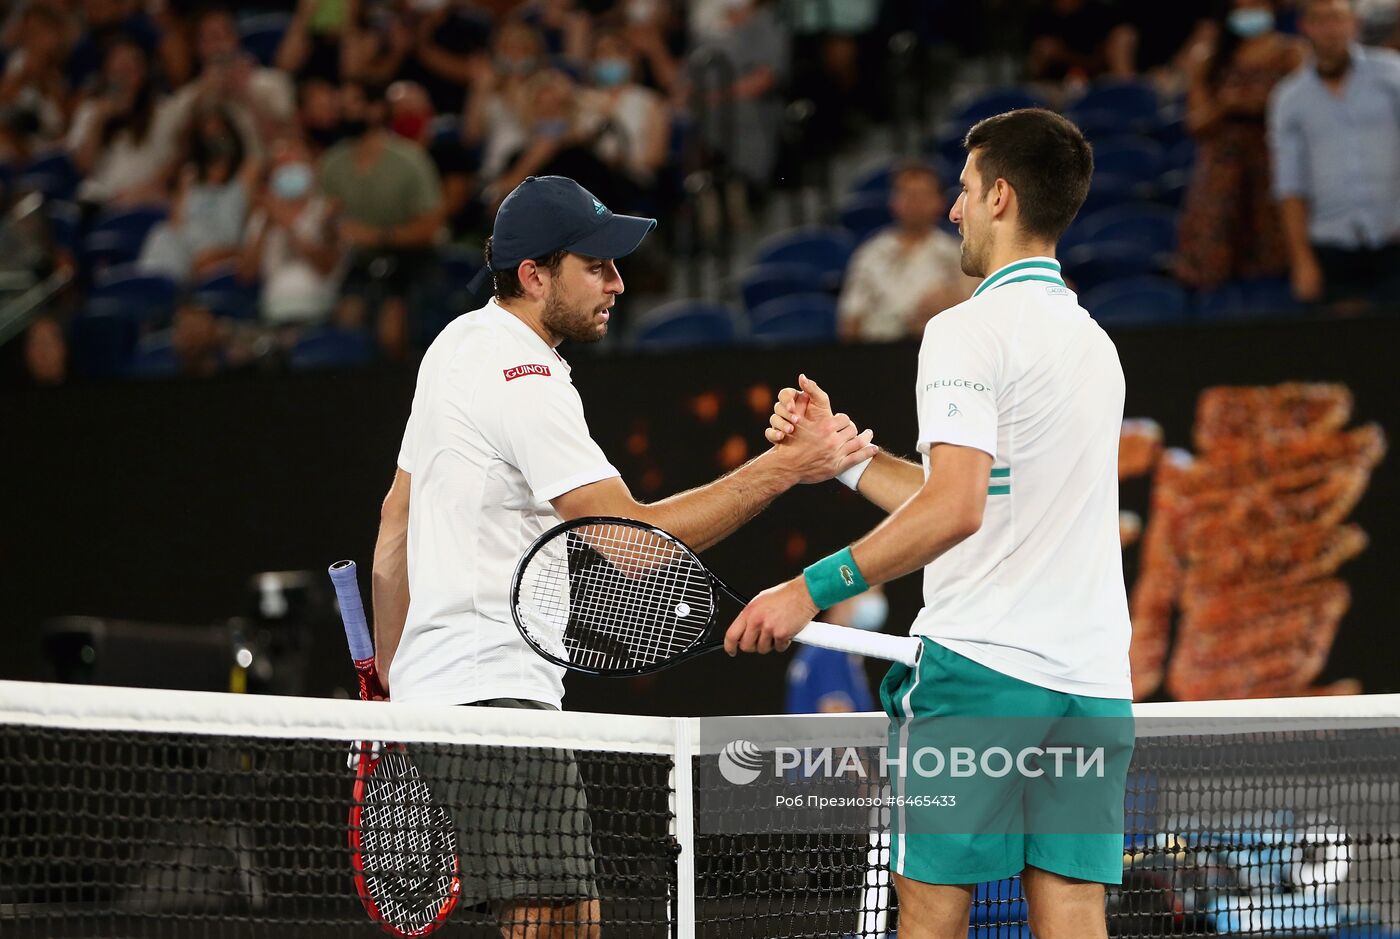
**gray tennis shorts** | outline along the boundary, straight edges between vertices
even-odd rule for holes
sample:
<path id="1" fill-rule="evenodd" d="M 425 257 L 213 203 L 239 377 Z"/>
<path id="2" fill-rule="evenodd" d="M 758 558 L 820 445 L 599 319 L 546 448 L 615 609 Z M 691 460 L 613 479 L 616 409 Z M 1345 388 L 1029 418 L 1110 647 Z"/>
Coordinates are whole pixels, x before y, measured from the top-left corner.
<path id="1" fill-rule="evenodd" d="M 535 901 L 556 903 L 598 898 L 591 821 L 574 753 L 565 749 L 482 746 L 439 746 L 415 745 L 413 755 L 420 772 L 457 824 L 462 904 L 469 906 Z M 506 698 L 474 702 L 475 706 L 559 710 L 543 702 Z"/>

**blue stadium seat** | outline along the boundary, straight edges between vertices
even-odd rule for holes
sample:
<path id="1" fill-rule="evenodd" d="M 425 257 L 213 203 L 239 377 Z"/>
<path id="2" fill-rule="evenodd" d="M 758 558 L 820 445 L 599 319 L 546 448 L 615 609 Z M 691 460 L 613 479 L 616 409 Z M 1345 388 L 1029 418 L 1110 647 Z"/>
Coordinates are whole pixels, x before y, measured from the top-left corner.
<path id="1" fill-rule="evenodd" d="M 134 377 L 147 378 L 167 377 L 175 375 L 179 372 L 179 361 L 174 353 L 171 330 L 164 330 L 141 337 L 128 366 L 128 373 Z"/>
<path id="2" fill-rule="evenodd" d="M 877 195 L 858 195 L 847 200 L 839 210 L 838 215 L 841 226 L 853 234 L 858 242 L 862 242 L 892 223 L 893 218 L 889 205 L 889 195 L 879 194 Z"/>
<path id="3" fill-rule="evenodd" d="M 745 309 L 750 312 L 768 301 L 796 294 L 810 292 L 819 275 L 811 268 L 802 264 L 764 264 L 751 267 L 742 274 L 739 283 L 739 291 Z"/>
<path id="4" fill-rule="evenodd" d="M 1294 299 L 1287 281 L 1271 279 L 1249 281 L 1233 281 L 1211 290 L 1198 294 L 1196 312 L 1199 318 L 1211 320 L 1269 319 L 1299 315 L 1306 309 Z"/>
<path id="5" fill-rule="evenodd" d="M 275 58 L 291 19 L 288 14 L 280 12 L 270 12 L 247 17 L 240 22 L 241 46 L 263 66 L 271 66 Z"/>
<path id="6" fill-rule="evenodd" d="M 895 161 L 886 161 L 869 168 L 857 174 L 855 178 L 848 187 L 848 192 L 851 196 L 879 194 L 886 195 L 892 187 L 893 181 L 893 171 L 896 165 Z"/>
<path id="7" fill-rule="evenodd" d="M 1156 126 L 1159 122 L 1160 99 L 1154 86 L 1147 82 L 1105 80 L 1091 85 L 1082 96 L 1073 102 L 1069 112 L 1108 112 L 1115 115 L 1119 129 L 1145 130 Z"/>
<path id="8" fill-rule="evenodd" d="M 65 201 L 53 200 L 46 204 L 46 209 L 51 237 L 54 244 L 71 251 L 76 247 L 81 221 L 81 211 L 75 203 Z"/>
<path id="9" fill-rule="evenodd" d="M 751 322 L 751 337 L 759 343 L 787 341 L 806 342 L 833 341 L 837 336 L 837 305 L 835 299 L 824 293 L 805 293 L 772 300 L 753 310 Z"/>
<path id="10" fill-rule="evenodd" d="M 1093 289 L 1081 298 L 1083 305 L 1095 319 L 1106 325 L 1122 325 L 1172 322 L 1184 320 L 1188 313 L 1188 300 L 1185 290 L 1175 281 L 1162 277 L 1142 276 L 1104 284 Z"/>
<path id="11" fill-rule="evenodd" d="M 137 342 L 139 327 L 137 320 L 113 304 L 89 303 L 74 321 L 69 338 L 71 358 L 74 370 L 78 375 L 91 378 L 113 378 L 125 374 Z"/>
<path id="12" fill-rule="evenodd" d="M 303 334 L 294 345 L 289 356 L 289 364 L 293 369 L 306 370 L 363 366 L 372 362 L 376 355 L 375 342 L 366 330 L 346 330 L 324 327 L 310 330 Z"/>
<path id="13" fill-rule="evenodd" d="M 165 210 L 158 208 L 147 207 L 105 213 L 98 218 L 83 239 L 81 249 L 84 266 L 88 267 L 129 262 L 136 259 L 151 228 L 166 218 Z"/>
<path id="14" fill-rule="evenodd" d="M 701 301 L 682 301 L 669 303 L 657 308 L 638 325 L 632 337 L 632 345 L 642 351 L 660 351 L 699 348 L 730 345 L 737 339 L 736 315 L 729 307 Z"/>
<path id="15" fill-rule="evenodd" d="M 817 271 L 823 280 L 822 286 L 831 289 L 838 287 L 855 246 L 855 237 L 845 229 L 830 227 L 810 227 L 773 235 L 761 242 L 756 249 L 753 264 L 778 263 L 804 263 Z"/>
<path id="16" fill-rule="evenodd" d="M 1091 142 L 1096 143 L 1100 140 L 1122 135 L 1125 129 L 1120 117 L 1116 112 L 1106 109 L 1077 109 L 1071 108 L 1065 112 L 1064 116 L 1073 122 Z"/>
<path id="17" fill-rule="evenodd" d="M 1194 140 L 1188 138 L 1178 142 L 1167 149 L 1164 164 L 1164 168 L 1177 169 L 1190 169 L 1194 166 L 1196 155 L 1196 145 Z"/>
<path id="18" fill-rule="evenodd" d="M 1029 89 L 1016 87 L 998 89 L 982 94 L 967 101 L 953 111 L 952 120 L 968 128 L 983 119 L 1011 110 L 1024 108 L 1045 107 L 1046 103 L 1044 99 Z"/>
<path id="19" fill-rule="evenodd" d="M 79 174 L 66 151 L 51 151 L 34 156 L 15 179 L 15 188 L 20 191 L 39 192 L 49 199 L 67 200 L 72 198 L 79 182 Z"/>
<path id="20" fill-rule="evenodd" d="M 130 264 L 113 265 L 96 273 L 89 296 L 91 300 L 107 300 L 119 303 L 140 322 L 164 320 L 172 313 L 177 290 L 175 281 L 166 275 L 146 272 Z"/>
<path id="21" fill-rule="evenodd" d="M 1103 284 L 1154 273 L 1158 265 L 1155 256 L 1130 245 L 1088 244 L 1074 249 L 1065 254 L 1063 261 L 1064 274 L 1078 293 L 1082 295 Z"/>
<path id="22" fill-rule="evenodd" d="M 1186 192 L 1189 188 L 1191 179 L 1191 171 L 1186 169 L 1171 169 L 1161 175 L 1157 180 L 1153 197 L 1153 201 L 1159 204 L 1173 208 L 1179 208 L 1184 204 Z"/>
<path id="23" fill-rule="evenodd" d="M 459 137 L 461 133 L 461 122 L 458 114 L 443 114 L 433 118 L 430 125 L 429 134 L 429 140 L 433 143 L 448 142 Z"/>
<path id="24" fill-rule="evenodd" d="M 1129 245 L 1154 255 L 1166 255 L 1175 251 L 1178 233 L 1178 220 L 1175 212 L 1161 206 L 1141 203 L 1106 209 L 1087 218 L 1083 221 L 1087 243 Z"/>
<path id="25" fill-rule="evenodd" d="M 1138 181 L 1108 173 L 1102 173 L 1096 171 L 1084 204 L 1080 210 L 1080 217 L 1087 218 L 1105 209 L 1118 207 L 1136 201 Z"/>
<path id="26" fill-rule="evenodd" d="M 1153 180 L 1163 167 L 1165 156 L 1163 147 L 1149 138 L 1120 136 L 1103 140 L 1094 145 L 1094 164 L 1096 173 L 1104 173 L 1138 182 Z"/>
<path id="27" fill-rule="evenodd" d="M 484 259 L 480 253 L 473 251 L 453 247 L 441 249 L 440 254 L 444 274 L 449 292 L 456 291 L 464 291 L 484 265 Z"/>

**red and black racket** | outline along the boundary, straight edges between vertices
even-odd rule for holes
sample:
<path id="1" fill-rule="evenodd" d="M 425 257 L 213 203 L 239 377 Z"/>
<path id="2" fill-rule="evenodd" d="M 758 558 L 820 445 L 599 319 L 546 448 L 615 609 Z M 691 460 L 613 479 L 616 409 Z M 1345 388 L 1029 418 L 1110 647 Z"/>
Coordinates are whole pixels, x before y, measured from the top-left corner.
<path id="1" fill-rule="evenodd" d="M 356 889 L 368 915 L 386 932 L 397 937 L 425 937 L 445 923 L 457 903 L 461 891 L 457 845 L 452 818 L 436 800 L 402 744 L 362 741 L 355 744 L 350 757 L 356 775 L 349 818 L 349 844 Z M 329 570 L 336 591 L 362 700 L 383 700 L 387 697 L 377 674 L 373 648 L 358 587 L 354 561 L 335 562 Z"/>

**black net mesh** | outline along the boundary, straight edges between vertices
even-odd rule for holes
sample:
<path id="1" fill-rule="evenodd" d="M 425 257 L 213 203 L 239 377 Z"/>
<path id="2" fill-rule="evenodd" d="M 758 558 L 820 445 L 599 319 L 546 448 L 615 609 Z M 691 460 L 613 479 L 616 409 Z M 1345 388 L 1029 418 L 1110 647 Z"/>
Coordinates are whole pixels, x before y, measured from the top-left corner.
<path id="1" fill-rule="evenodd" d="M 0 724 L 0 937 L 114 937 L 372 936 L 380 934 L 358 899 L 346 840 L 355 771 L 346 765 L 352 741 L 56 729 Z M 1400 729 L 1353 729 L 1139 738 L 1130 779 L 1123 887 L 1108 891 L 1110 934 L 1117 936 L 1232 935 L 1385 939 L 1400 934 Z M 451 811 L 461 857 L 462 898 L 437 935 L 502 935 L 555 937 L 672 936 L 677 891 L 671 758 L 595 750 L 409 745 L 422 776 Z M 878 823 L 863 829 L 796 834 L 775 830 L 728 833 L 700 830 L 694 847 L 696 934 L 703 937 L 881 938 L 898 927 L 898 913 L 885 868 L 889 848 Z M 1029 937 L 1018 879 L 978 886 L 971 936 Z M 529 917 L 554 919 L 553 928 L 521 929 Z M 556 737 L 567 739 L 569 715 L 556 716 Z M 714 756 L 695 756 L 696 780 L 708 778 L 698 770 Z"/>

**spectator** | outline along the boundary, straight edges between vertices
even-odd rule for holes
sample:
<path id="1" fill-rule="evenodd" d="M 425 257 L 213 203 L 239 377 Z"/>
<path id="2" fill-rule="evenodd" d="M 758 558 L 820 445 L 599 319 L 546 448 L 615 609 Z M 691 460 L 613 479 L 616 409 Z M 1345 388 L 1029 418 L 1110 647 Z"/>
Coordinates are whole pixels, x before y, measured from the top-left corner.
<path id="1" fill-rule="evenodd" d="M 233 16 L 227 9 L 211 8 L 200 13 L 195 22 L 196 49 L 200 70 L 196 78 L 174 95 L 174 99 L 181 114 L 189 114 L 197 107 L 219 106 L 227 109 L 237 123 L 243 141 L 255 155 L 262 156 L 262 141 L 278 136 L 287 129 L 295 115 L 294 88 L 285 72 L 260 66 L 240 47 L 238 28 Z"/>
<path id="2" fill-rule="evenodd" d="M 1274 170 L 1274 190 L 1280 201 L 1294 293 L 1299 300 L 1350 311 L 1378 303 L 1400 304 L 1400 56 L 1393 51 L 1356 45 L 1357 19 L 1347 0 L 1305 0 L 1301 25 L 1313 51 L 1311 63 L 1279 84 L 1271 102 L 1269 124 Z"/>
<path id="3" fill-rule="evenodd" d="M 72 48 L 67 64 L 68 83 L 70 88 L 81 89 L 102 70 L 109 44 L 121 38 L 137 44 L 146 60 L 154 59 L 160 51 L 160 35 L 154 23 L 141 10 L 138 0 L 81 0 L 82 33 Z"/>
<path id="4" fill-rule="evenodd" d="M 68 377 L 69 359 L 67 342 L 61 326 L 53 317 L 43 316 L 34 320 L 26 330 L 23 349 L 24 376 L 31 385 L 39 387 L 50 387 L 64 384 Z"/>
<path id="5" fill-rule="evenodd" d="M 432 102 L 424 87 L 410 81 L 399 81 L 390 86 L 387 95 L 390 111 L 390 126 L 396 134 L 419 145 L 427 151 L 441 179 L 443 198 L 443 215 L 454 235 L 464 233 L 469 225 L 480 220 L 472 218 L 468 210 L 475 184 L 475 162 L 461 142 L 459 133 L 434 135 L 435 116 Z"/>
<path id="6" fill-rule="evenodd" d="M 1303 60 L 1300 44 L 1276 30 L 1270 0 L 1233 0 L 1230 10 L 1216 22 L 1205 53 L 1195 66 L 1188 98 L 1187 127 L 1198 143 L 1198 156 L 1181 218 L 1177 272 L 1180 281 L 1197 288 L 1212 289 L 1227 281 L 1281 275 L 1287 267 L 1278 211 L 1270 192 L 1269 157 L 1265 132 L 1265 114 L 1271 89 Z"/>
<path id="7" fill-rule="evenodd" d="M 86 96 L 76 110 L 67 142 L 77 169 L 84 179 L 78 190 L 78 199 L 91 204 L 121 206 L 165 202 L 181 125 L 178 110 L 171 100 L 158 94 L 149 71 L 149 58 L 139 43 L 118 37 L 107 47 L 102 69 L 102 82 Z"/>
<path id="8" fill-rule="evenodd" d="M 489 64 L 490 20 L 461 0 L 412 0 L 409 5 L 408 31 L 411 37 L 397 77 L 421 85 L 428 95 L 436 112 L 457 115 L 462 113 L 466 102 L 466 92 L 479 68 Z"/>
<path id="9" fill-rule="evenodd" d="M 880 12 L 879 0 L 844 0 L 840 4 L 814 3 L 809 0 L 783 0 L 783 14 L 795 31 L 793 58 L 793 96 L 812 100 L 816 107 L 812 120 L 814 144 L 826 147 L 841 147 L 850 141 L 852 121 L 865 117 L 859 105 L 861 94 L 861 39 L 874 29 Z"/>
<path id="10" fill-rule="evenodd" d="M 343 265 L 343 253 L 329 203 L 318 191 L 315 166 L 309 147 L 300 139 L 288 138 L 274 144 L 267 180 L 256 200 L 257 207 L 250 220 L 240 262 L 240 278 L 249 283 L 260 283 L 259 310 L 261 320 L 278 328 L 323 322 L 334 309 Z"/>
<path id="11" fill-rule="evenodd" d="M 1032 38 L 1026 66 L 1027 77 L 1035 81 L 1062 82 L 1067 79 L 1080 82 L 1107 75 L 1117 78 L 1133 77 L 1131 30 L 1104 0 L 1041 0 L 1029 18 L 1028 31 Z"/>
<path id="12" fill-rule="evenodd" d="M 930 317 L 970 297 L 976 282 L 962 273 L 959 242 L 937 227 L 947 208 L 940 182 L 930 166 L 914 162 L 895 171 L 890 205 L 896 224 L 863 244 L 851 258 L 838 307 L 841 336 L 847 341 L 890 341 L 920 334 Z"/>
<path id="13" fill-rule="evenodd" d="M 42 3 L 30 3 L 20 15 L 16 47 L 5 60 L 3 77 L 0 81 L 0 111 L 4 112 L 7 126 L 22 121 L 22 126 L 33 130 L 22 143 L 11 141 L 11 155 L 28 156 L 29 145 L 43 145 L 61 140 L 65 129 L 68 88 L 64 68 L 69 42 L 69 23 L 58 9 Z"/>
<path id="14" fill-rule="evenodd" d="M 484 192 L 492 207 L 528 176 L 564 175 L 576 181 L 606 204 L 624 210 L 631 207 L 636 197 L 626 178 L 615 173 L 596 156 L 593 149 L 594 141 L 581 115 L 578 88 L 564 72 L 550 70 L 537 75 L 527 86 L 529 103 L 526 114 L 530 136 L 509 167 Z"/>
<path id="15" fill-rule="evenodd" d="M 235 260 L 239 255 L 252 187 L 258 172 L 258 160 L 250 154 L 231 112 L 216 106 L 193 116 L 176 193 L 168 219 L 151 229 L 137 263 L 148 270 L 165 274 L 181 283 Z"/>
<path id="16" fill-rule="evenodd" d="M 481 170 L 483 179 L 488 182 L 500 175 L 526 143 L 529 136 L 526 115 L 529 100 L 526 89 L 529 82 L 545 65 L 544 45 L 539 33 L 525 23 L 512 20 L 500 25 L 493 42 L 491 67 L 481 66 L 476 70 L 464 117 L 463 136 L 467 147 L 483 147 Z"/>
<path id="17" fill-rule="evenodd" d="M 680 20 L 673 3 L 668 0 L 623 0 L 624 36 L 638 63 L 636 79 L 639 83 L 670 96 L 676 91 L 680 74 L 679 59 L 685 52 L 683 30 L 678 27 Z"/>
<path id="18" fill-rule="evenodd" d="M 348 137 L 330 149 L 321 159 L 320 173 L 323 192 L 336 204 L 340 218 L 339 237 L 351 251 L 346 283 L 347 302 L 356 309 L 341 313 L 347 321 L 372 316 L 382 349 L 392 358 L 402 359 L 408 351 L 408 310 L 429 286 L 438 267 L 433 249 L 442 223 L 442 196 L 439 176 L 423 147 L 389 132 L 383 95 L 354 84 L 347 85 L 343 106 Z"/>
<path id="19" fill-rule="evenodd" d="M 668 107 L 661 95 L 635 82 L 637 59 L 620 32 L 600 32 L 596 38 L 590 74 L 593 88 L 583 98 L 584 122 L 594 140 L 594 152 L 612 169 L 626 175 L 635 188 L 654 194 L 657 174 L 665 165 L 668 155 L 671 119 Z"/>
<path id="20" fill-rule="evenodd" d="M 301 83 L 298 90 L 298 120 L 302 131 L 317 156 L 343 138 L 342 127 L 341 90 L 335 85 L 321 78 L 308 78 Z"/>
<path id="21" fill-rule="evenodd" d="M 755 193 L 763 191 L 771 179 L 776 160 L 784 112 L 782 93 L 790 60 L 788 34 L 771 5 L 760 0 L 718 0 L 723 10 L 720 32 L 704 46 L 727 64 L 719 73 L 692 71 L 688 77 L 696 90 L 703 112 L 711 114 L 710 119 L 700 118 L 700 130 L 709 149 L 721 153 Z M 716 88 L 715 80 L 733 74 L 733 82 Z M 733 120 L 724 119 L 726 112 Z"/>

